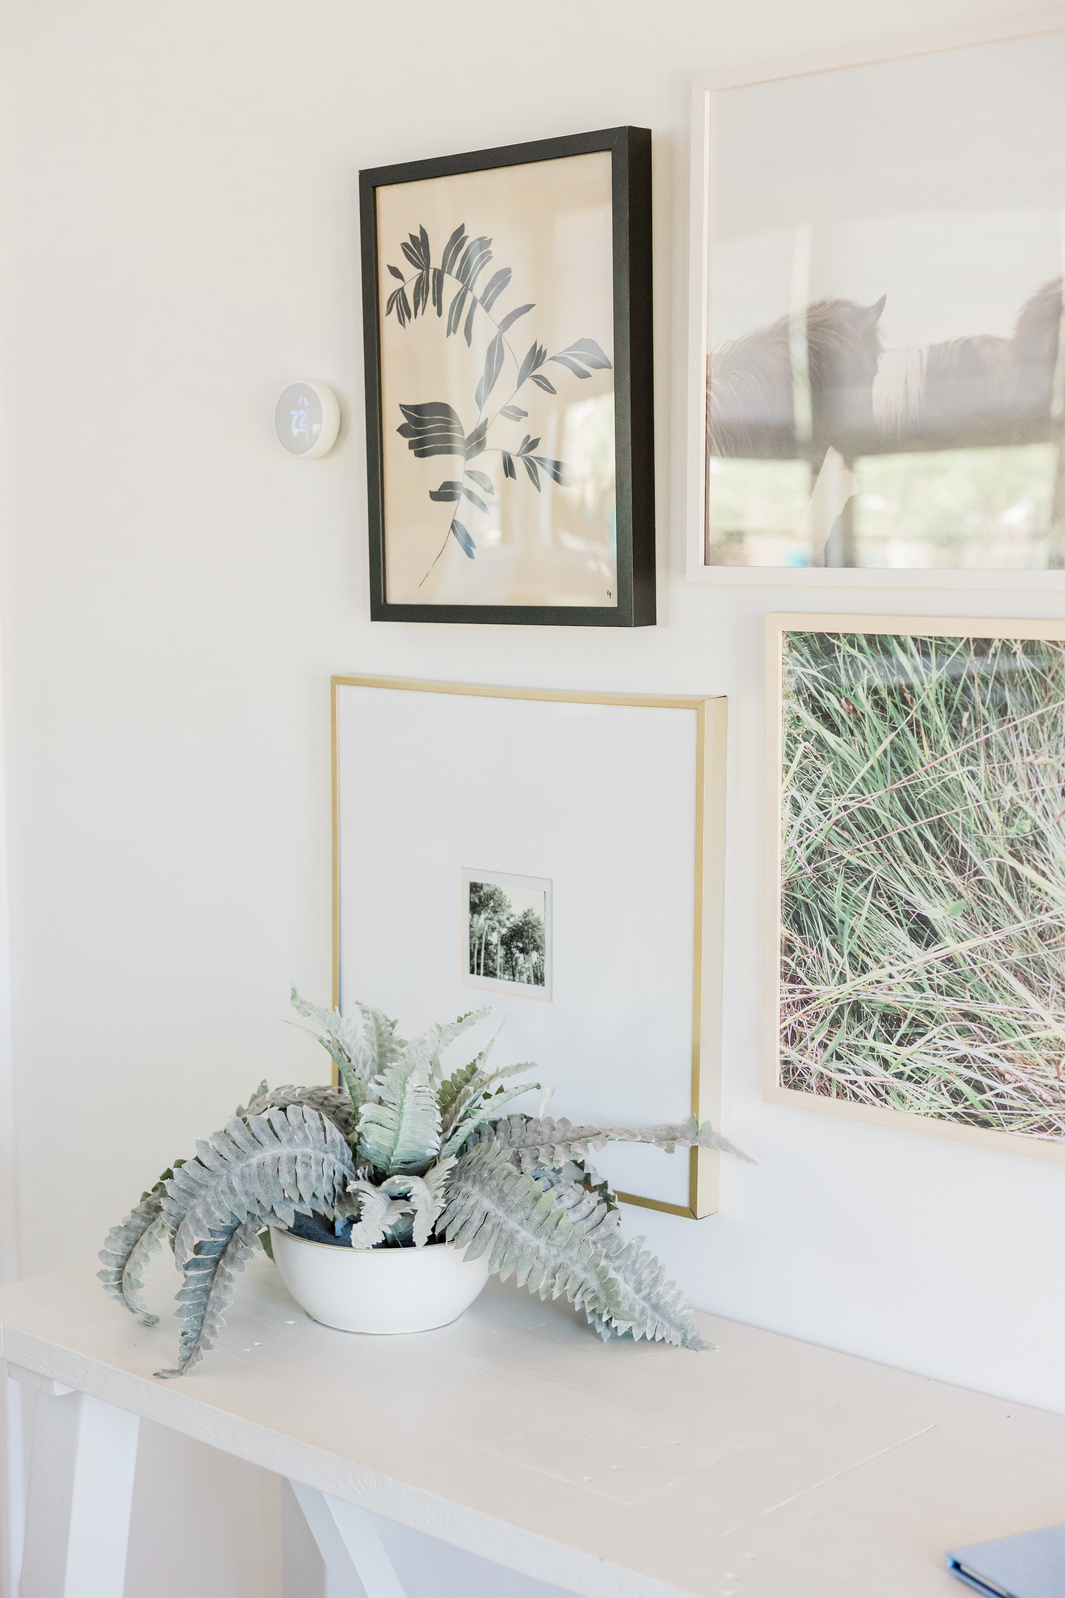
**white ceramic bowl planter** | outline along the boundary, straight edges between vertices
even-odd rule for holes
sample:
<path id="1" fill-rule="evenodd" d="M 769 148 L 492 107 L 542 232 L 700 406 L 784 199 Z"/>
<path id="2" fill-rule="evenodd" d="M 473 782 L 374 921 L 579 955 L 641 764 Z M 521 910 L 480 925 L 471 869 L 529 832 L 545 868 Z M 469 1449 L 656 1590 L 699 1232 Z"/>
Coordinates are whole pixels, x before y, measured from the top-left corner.
<path id="1" fill-rule="evenodd" d="M 286 1288 L 299 1305 L 315 1320 L 339 1330 L 376 1334 L 408 1333 L 432 1329 L 452 1322 L 476 1299 L 488 1280 L 488 1251 L 473 1263 L 464 1259 L 462 1251 L 447 1243 L 430 1244 L 420 1248 L 354 1249 L 311 1241 L 270 1226 L 274 1258 Z"/>

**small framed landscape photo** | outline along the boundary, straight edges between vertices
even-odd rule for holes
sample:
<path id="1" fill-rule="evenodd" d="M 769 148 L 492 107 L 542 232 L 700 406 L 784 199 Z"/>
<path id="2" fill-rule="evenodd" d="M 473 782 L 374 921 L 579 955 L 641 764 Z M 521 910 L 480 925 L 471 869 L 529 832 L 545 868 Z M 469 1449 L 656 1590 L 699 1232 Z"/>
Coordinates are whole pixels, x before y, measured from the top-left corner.
<path id="1" fill-rule="evenodd" d="M 768 769 L 773 785 L 767 844 L 766 1096 L 773 1101 L 1051 1159 L 1065 1159 L 1065 622 L 832 615 L 770 615 L 768 621 Z"/>
<path id="2" fill-rule="evenodd" d="M 462 874 L 462 983 L 466 986 L 549 1001 L 551 997 L 551 880 L 468 868 Z"/>
<path id="3" fill-rule="evenodd" d="M 639 626 L 655 621 L 650 132 L 621 128 L 367 170 L 360 173 L 371 607 L 373 620 Z"/>

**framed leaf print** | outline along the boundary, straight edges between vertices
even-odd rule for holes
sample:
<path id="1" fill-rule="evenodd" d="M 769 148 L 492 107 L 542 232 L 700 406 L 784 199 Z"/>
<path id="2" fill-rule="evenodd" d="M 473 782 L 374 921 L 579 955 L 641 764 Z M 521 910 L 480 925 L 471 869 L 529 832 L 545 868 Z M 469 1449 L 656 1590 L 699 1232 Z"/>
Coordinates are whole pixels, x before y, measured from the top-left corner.
<path id="1" fill-rule="evenodd" d="M 621 128 L 363 171 L 360 175 L 372 619 L 377 620 L 624 626 L 652 625 L 655 621 L 650 132 Z"/>

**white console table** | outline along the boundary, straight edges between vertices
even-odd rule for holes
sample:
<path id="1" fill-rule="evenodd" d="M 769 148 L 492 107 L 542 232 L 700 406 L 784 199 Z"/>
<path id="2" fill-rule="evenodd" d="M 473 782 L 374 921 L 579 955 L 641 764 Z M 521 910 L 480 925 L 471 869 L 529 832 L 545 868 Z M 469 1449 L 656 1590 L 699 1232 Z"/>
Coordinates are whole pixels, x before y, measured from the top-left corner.
<path id="1" fill-rule="evenodd" d="M 292 1304 L 268 1262 L 260 1257 L 246 1272 L 221 1342 L 186 1379 L 160 1382 L 151 1372 L 174 1361 L 175 1323 L 168 1313 L 148 1332 L 102 1293 L 90 1264 L 25 1281 L 0 1291 L 0 1351 L 12 1375 L 38 1388 L 21 1598 L 121 1598 L 139 1417 L 145 1417 L 289 1477 L 337 1587 L 377 1598 L 404 1598 L 371 1517 L 380 1515 L 588 1598 L 956 1598 L 962 1590 L 943 1570 L 944 1549 L 1065 1520 L 1065 1418 L 969 1392 L 714 1317 L 699 1318 L 720 1352 L 703 1355 L 630 1341 L 604 1345 L 566 1309 L 494 1282 L 459 1322 L 433 1333 L 381 1338 L 346 1335 L 317 1325 Z M 173 1279 L 166 1265 L 148 1283 L 154 1308 L 164 1309 Z"/>

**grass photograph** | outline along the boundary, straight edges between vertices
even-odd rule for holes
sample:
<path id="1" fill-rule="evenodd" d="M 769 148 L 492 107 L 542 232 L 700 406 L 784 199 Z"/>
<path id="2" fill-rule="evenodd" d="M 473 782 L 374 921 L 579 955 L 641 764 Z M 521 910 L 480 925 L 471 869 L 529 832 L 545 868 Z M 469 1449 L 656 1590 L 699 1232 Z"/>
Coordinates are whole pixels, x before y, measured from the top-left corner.
<path id="1" fill-rule="evenodd" d="M 783 633 L 779 1086 L 801 1092 L 1044 1141 L 1065 1138 L 1065 645 L 1053 640 L 794 630 Z"/>

